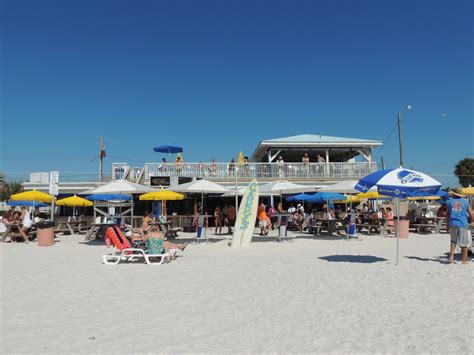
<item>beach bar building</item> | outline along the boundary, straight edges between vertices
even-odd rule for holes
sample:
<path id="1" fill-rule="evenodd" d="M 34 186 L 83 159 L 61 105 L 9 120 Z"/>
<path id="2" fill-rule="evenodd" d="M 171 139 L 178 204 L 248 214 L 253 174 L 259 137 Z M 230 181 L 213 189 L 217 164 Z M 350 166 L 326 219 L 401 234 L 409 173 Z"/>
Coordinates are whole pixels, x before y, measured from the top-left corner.
<path id="1" fill-rule="evenodd" d="M 228 162 L 186 162 L 180 166 L 174 163 L 150 162 L 141 166 L 133 166 L 123 162 L 113 162 L 110 180 L 118 180 L 123 179 L 133 182 L 156 187 L 167 187 L 189 182 L 195 179 L 206 179 L 225 186 L 234 186 L 236 179 L 241 186 L 256 178 L 260 184 L 278 180 L 286 180 L 296 183 L 317 186 L 325 186 L 349 179 L 358 179 L 377 170 L 376 164 L 373 160 L 373 149 L 382 145 L 381 141 L 362 139 L 305 134 L 302 135 L 262 140 L 242 166 L 233 165 Z M 76 193 L 99 186 L 101 183 L 92 181 L 86 182 L 59 182 L 60 194 L 69 194 Z M 35 189 L 47 192 L 49 187 L 48 174 L 42 174 L 43 178 L 38 179 L 38 173 L 32 173 L 30 181 L 23 184 L 25 190 Z M 302 159 L 305 153 L 309 156 L 309 163 L 304 163 Z"/>

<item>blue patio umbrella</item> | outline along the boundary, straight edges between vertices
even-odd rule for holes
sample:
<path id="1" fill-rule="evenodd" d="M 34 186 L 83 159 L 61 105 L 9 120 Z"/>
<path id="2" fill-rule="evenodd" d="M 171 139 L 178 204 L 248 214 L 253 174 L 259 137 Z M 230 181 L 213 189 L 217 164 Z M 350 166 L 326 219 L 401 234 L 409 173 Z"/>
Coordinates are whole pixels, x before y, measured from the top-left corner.
<path id="1" fill-rule="evenodd" d="M 20 206 L 37 207 L 44 207 L 49 206 L 45 204 L 40 202 L 28 201 L 9 201 L 8 200 L 7 205 L 14 207 L 15 206 Z"/>
<path id="2" fill-rule="evenodd" d="M 287 198 L 286 199 L 287 201 L 292 202 L 305 201 L 309 201 L 307 200 L 313 197 L 313 195 L 304 193 L 299 193 L 301 194 L 294 195 Z"/>
<path id="3" fill-rule="evenodd" d="M 183 148 L 178 146 L 170 145 L 166 145 L 162 146 L 158 146 L 153 148 L 154 151 L 159 153 L 163 153 L 172 154 L 179 153 L 183 152 Z"/>
<path id="4" fill-rule="evenodd" d="M 321 203 L 325 203 L 333 201 L 345 200 L 348 198 L 344 195 L 339 193 L 325 192 L 319 192 L 315 194 L 311 196 L 312 197 L 307 200 L 307 202 Z"/>
<path id="5" fill-rule="evenodd" d="M 401 168 L 381 170 L 368 175 L 363 178 L 356 184 L 355 189 L 362 192 L 366 192 L 376 185 L 379 194 L 396 198 L 397 212 L 397 223 L 399 227 L 400 215 L 400 199 L 404 199 L 412 194 L 419 193 L 424 193 L 432 195 L 438 193 L 441 187 L 441 183 L 426 174 L 417 171 Z M 398 266 L 399 256 L 399 228 L 396 228 L 397 244 L 396 263 Z"/>
<path id="6" fill-rule="evenodd" d="M 85 198 L 92 201 L 127 201 L 131 200 L 131 196 L 122 194 L 94 194 L 87 197 Z"/>

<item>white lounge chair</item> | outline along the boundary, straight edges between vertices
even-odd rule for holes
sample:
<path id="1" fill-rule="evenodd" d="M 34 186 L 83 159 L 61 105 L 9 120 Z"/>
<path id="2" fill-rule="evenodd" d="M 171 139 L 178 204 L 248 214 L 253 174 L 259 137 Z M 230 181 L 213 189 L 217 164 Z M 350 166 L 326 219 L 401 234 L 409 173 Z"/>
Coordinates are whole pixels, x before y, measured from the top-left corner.
<path id="1" fill-rule="evenodd" d="M 121 251 L 119 251 L 114 248 L 112 254 L 102 255 L 102 259 L 104 264 L 109 265 L 116 265 L 121 262 L 131 262 L 143 259 L 148 265 L 160 265 L 164 263 L 169 262 L 176 252 L 175 250 L 168 251 L 162 254 L 146 254 L 144 250 L 135 248 L 127 248 Z"/>

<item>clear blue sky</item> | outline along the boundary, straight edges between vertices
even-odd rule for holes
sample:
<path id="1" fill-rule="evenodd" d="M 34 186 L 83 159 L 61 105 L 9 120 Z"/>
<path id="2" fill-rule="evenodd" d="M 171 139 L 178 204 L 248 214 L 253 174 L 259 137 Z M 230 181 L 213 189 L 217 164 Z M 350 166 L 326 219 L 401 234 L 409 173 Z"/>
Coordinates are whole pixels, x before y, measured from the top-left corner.
<path id="1" fill-rule="evenodd" d="M 452 186 L 458 181 L 451 177 L 454 164 L 459 158 L 473 155 L 473 34 L 473 6 L 471 0 L 422 1 L 340 0 L 310 1 L 151 1 L 77 1 L 3 0 L 0 18 L 2 38 L 1 69 L 1 169 L 11 178 L 25 178 L 30 171 L 60 170 L 64 179 L 92 180 L 98 164 L 89 160 L 97 155 L 97 136 L 104 135 L 107 140 L 106 173 L 114 161 L 128 161 L 136 167 L 163 157 L 151 151 L 153 146 L 171 143 L 183 145 L 185 161 L 228 160 L 242 150 L 249 155 L 260 140 L 306 133 L 370 139 L 387 140 L 395 124 L 396 114 L 407 104 L 413 104 L 413 110 L 404 115 L 405 165 L 421 170 Z M 395 130 L 382 149 L 376 153 L 378 160 L 382 154 L 388 167 L 398 165 L 397 135 Z"/>

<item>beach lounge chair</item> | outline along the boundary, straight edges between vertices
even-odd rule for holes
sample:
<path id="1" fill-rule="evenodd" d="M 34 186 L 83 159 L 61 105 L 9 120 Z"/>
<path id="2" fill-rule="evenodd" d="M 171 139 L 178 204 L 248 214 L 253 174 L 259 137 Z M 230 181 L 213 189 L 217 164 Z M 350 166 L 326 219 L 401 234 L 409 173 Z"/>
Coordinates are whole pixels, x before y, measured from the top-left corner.
<path id="1" fill-rule="evenodd" d="M 105 237 L 106 243 L 112 245 L 112 253 L 110 254 L 102 255 L 103 263 L 107 265 L 116 265 L 122 262 L 128 262 L 145 261 L 148 265 L 161 264 L 171 261 L 172 256 L 169 252 L 165 252 L 157 254 L 148 254 L 142 249 L 131 247 L 129 242 L 118 227 L 114 226 L 108 227 Z"/>

